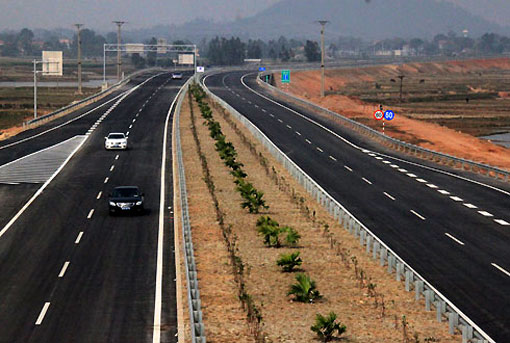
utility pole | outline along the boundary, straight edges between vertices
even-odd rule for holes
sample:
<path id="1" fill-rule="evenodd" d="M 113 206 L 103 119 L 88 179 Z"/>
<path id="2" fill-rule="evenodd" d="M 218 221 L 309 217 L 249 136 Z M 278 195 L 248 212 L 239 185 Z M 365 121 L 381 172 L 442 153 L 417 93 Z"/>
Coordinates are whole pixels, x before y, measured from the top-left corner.
<path id="1" fill-rule="evenodd" d="M 321 92 L 320 96 L 323 97 L 325 96 L 325 52 L 324 41 L 324 37 L 325 25 L 330 21 L 323 20 L 318 21 L 318 22 L 321 26 Z"/>
<path id="2" fill-rule="evenodd" d="M 82 71 L 81 50 L 81 28 L 84 24 L 74 24 L 74 25 L 77 29 L 77 54 L 78 74 L 78 93 L 79 95 L 83 94 L 82 91 Z"/>
<path id="3" fill-rule="evenodd" d="M 118 26 L 117 35 L 117 49 L 118 47 L 117 54 L 117 78 L 119 82 L 121 79 L 121 63 L 122 65 L 121 56 L 121 47 L 120 49 L 121 41 L 121 26 L 126 22 L 122 21 L 112 21 Z"/>

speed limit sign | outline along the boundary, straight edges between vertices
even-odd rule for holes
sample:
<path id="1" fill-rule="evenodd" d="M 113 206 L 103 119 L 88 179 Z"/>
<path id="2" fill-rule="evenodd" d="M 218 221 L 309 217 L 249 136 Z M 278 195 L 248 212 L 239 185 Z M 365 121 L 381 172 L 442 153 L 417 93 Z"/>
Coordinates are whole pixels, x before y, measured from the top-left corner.
<path id="1" fill-rule="evenodd" d="M 375 111 L 373 115 L 376 120 L 382 120 L 384 116 L 384 115 L 383 111 L 379 110 L 376 110 L 378 111 Z"/>

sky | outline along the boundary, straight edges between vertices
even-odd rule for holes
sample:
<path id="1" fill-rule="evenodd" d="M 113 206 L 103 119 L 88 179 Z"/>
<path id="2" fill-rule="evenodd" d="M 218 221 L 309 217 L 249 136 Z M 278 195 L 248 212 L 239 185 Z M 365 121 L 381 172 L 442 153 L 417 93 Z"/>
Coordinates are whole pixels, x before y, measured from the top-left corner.
<path id="1" fill-rule="evenodd" d="M 248 16 L 265 9 L 279 0 L 110 0 L 106 1 L 96 0 L 0 0 L 0 30 L 12 29 L 18 30 L 24 27 L 49 29 L 56 28 L 72 28 L 73 23 L 83 23 L 87 27 L 100 31 L 110 31 L 115 30 L 111 20 L 122 20 L 128 22 L 126 30 L 151 27 L 160 24 L 164 25 L 181 24 L 197 18 L 206 19 L 220 22 Z M 509 25 L 510 11 L 510 0 L 443 0 L 452 2 L 488 19 L 504 25 Z M 370 0 L 374 1 L 386 1 L 384 0 Z"/>

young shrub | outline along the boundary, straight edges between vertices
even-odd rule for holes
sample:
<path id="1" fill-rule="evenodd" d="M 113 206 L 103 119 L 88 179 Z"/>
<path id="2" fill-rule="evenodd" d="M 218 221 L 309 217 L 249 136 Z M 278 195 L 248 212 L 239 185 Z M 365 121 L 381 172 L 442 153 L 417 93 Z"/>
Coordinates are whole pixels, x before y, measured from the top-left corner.
<path id="1" fill-rule="evenodd" d="M 296 274 L 296 279 L 297 283 L 290 286 L 290 288 L 287 295 L 293 295 L 295 300 L 301 302 L 308 302 L 312 303 L 315 299 L 319 299 L 322 297 L 319 292 L 316 288 L 316 283 L 307 275 L 303 273 Z"/>
<path id="2" fill-rule="evenodd" d="M 241 168 L 242 164 L 237 162 L 235 163 L 238 163 L 238 167 L 234 168 L 231 169 L 233 169 L 230 173 L 235 179 L 234 183 L 238 184 L 238 179 L 244 179 L 247 175 Z"/>
<path id="3" fill-rule="evenodd" d="M 336 322 L 337 316 L 334 312 L 330 312 L 328 316 L 324 316 L 320 314 L 316 314 L 315 325 L 311 326 L 311 330 L 314 331 L 323 342 L 328 342 L 332 340 L 336 332 L 340 337 L 346 330 L 346 326 Z"/>
<path id="4" fill-rule="evenodd" d="M 257 219 L 256 226 L 258 227 L 266 225 L 277 226 L 279 226 L 278 222 L 272 219 L 268 216 L 262 216 Z"/>
<path id="5" fill-rule="evenodd" d="M 280 229 L 277 225 L 262 225 L 257 228 L 258 233 L 263 236 L 264 240 L 264 244 L 271 247 L 280 247 L 281 243 L 279 239 Z"/>
<path id="6" fill-rule="evenodd" d="M 293 252 L 295 253 L 288 254 L 284 254 L 280 255 L 280 257 L 277 261 L 277 265 L 281 267 L 282 267 L 283 272 L 293 272 L 293 268 L 301 266 L 303 260 L 299 257 L 300 253 L 301 252 Z"/>
<path id="7" fill-rule="evenodd" d="M 285 232 L 286 234 L 285 241 L 288 246 L 295 246 L 298 242 L 301 237 L 299 233 L 294 229 L 290 227 L 287 226 L 282 228 L 282 232 Z"/>

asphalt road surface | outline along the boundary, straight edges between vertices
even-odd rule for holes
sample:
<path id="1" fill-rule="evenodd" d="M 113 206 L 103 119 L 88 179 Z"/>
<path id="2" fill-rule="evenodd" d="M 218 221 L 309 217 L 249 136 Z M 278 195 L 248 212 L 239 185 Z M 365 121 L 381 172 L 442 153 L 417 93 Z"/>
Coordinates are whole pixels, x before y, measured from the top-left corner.
<path id="1" fill-rule="evenodd" d="M 84 138 L 81 146 L 63 168 L 7 230 L 2 229 L 43 184 L 0 184 L 0 231 L 0 342 L 151 342 L 153 338 L 155 310 L 161 307 L 161 342 L 176 342 L 175 265 L 173 250 L 173 234 L 171 152 L 167 156 L 166 190 L 163 235 L 163 242 L 159 242 L 160 192 L 164 123 L 174 98 L 185 80 L 170 80 L 170 73 L 139 76 L 126 87 L 98 103 L 37 129 L 0 144 L 0 165 L 52 146 L 73 137 Z M 116 185 L 138 185 L 145 194 L 146 212 L 142 215 L 108 216 L 107 195 Z M 129 132 L 129 149 L 125 151 L 104 151 L 104 137 L 110 132 Z M 156 302 L 156 271 L 158 260 L 158 246 L 164 246 L 161 305 Z M 31 139 L 21 141 L 59 125 L 89 111 L 87 115 L 56 129 Z M 137 85 L 141 85 L 117 103 L 118 98 L 102 107 L 94 110 L 100 104 L 115 98 Z M 167 148 L 171 150 L 169 139 Z"/>
<path id="2" fill-rule="evenodd" d="M 441 167 L 382 148 L 372 141 L 339 125 L 326 121 L 308 110 L 280 101 L 281 106 L 273 101 L 255 81 L 255 73 L 245 76 L 248 72 L 231 72 L 212 75 L 205 79 L 206 86 L 249 119 L 285 153 L 328 192 L 459 308 L 497 342 L 510 342 L 510 201 L 508 185 L 479 176 Z"/>

